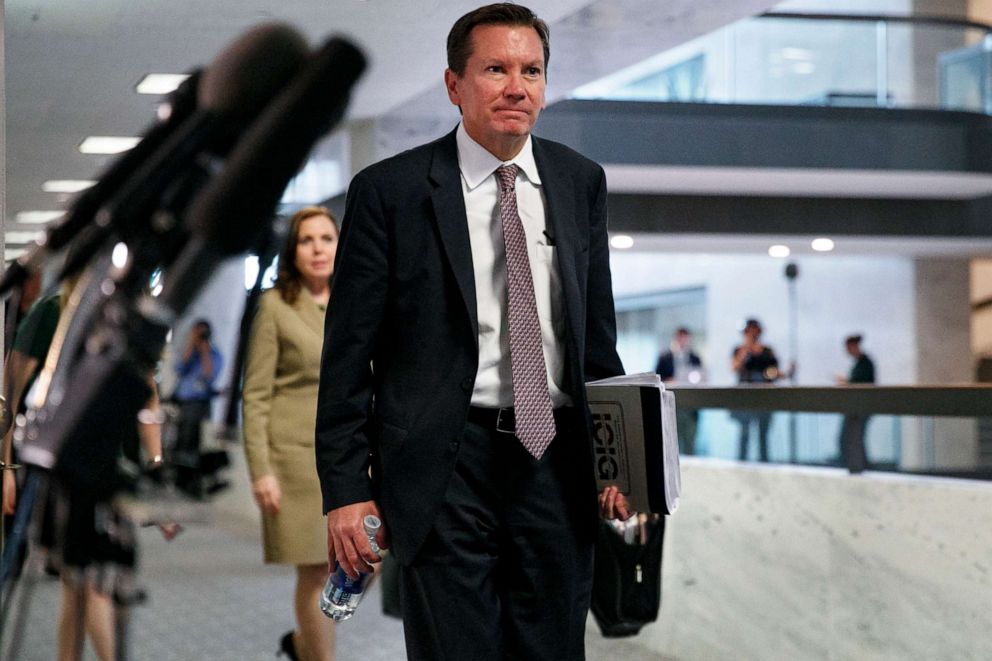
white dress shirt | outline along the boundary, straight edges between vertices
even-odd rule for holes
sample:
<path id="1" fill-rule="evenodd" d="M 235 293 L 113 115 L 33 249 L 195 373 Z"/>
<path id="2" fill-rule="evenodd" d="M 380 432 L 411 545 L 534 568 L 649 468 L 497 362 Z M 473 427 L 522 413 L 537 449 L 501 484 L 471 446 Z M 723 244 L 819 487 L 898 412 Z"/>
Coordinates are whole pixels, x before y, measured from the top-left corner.
<path id="1" fill-rule="evenodd" d="M 543 351 L 548 373 L 548 386 L 554 408 L 572 404 L 564 389 L 564 311 L 556 248 L 548 237 L 551 233 L 546 224 L 546 204 L 529 137 L 522 150 L 510 161 L 501 161 L 472 139 L 461 124 L 457 131 L 458 155 L 472 254 L 479 328 L 479 367 L 471 400 L 472 405 L 484 407 L 508 407 L 513 405 L 511 363 L 507 317 L 507 279 L 504 242 L 498 202 L 498 186 L 494 173 L 500 165 L 516 164 L 519 168 L 516 186 L 518 210 L 525 232 L 542 337 Z"/>

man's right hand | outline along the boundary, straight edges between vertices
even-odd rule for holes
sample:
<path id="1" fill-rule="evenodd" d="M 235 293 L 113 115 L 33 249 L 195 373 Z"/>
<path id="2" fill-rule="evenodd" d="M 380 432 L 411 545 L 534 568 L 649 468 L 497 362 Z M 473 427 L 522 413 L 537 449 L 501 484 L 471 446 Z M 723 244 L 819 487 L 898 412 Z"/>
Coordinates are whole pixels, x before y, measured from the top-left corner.
<path id="1" fill-rule="evenodd" d="M 372 565 L 381 561 L 381 557 L 372 550 L 363 526 L 363 520 L 366 515 L 372 514 L 382 519 L 380 512 L 375 502 L 370 500 L 344 506 L 331 510 L 327 513 L 328 551 L 329 572 L 333 572 L 337 563 L 353 578 L 357 578 L 360 572 L 368 572 L 372 570 Z M 379 548 L 388 548 L 388 539 L 385 522 L 376 537 Z"/>

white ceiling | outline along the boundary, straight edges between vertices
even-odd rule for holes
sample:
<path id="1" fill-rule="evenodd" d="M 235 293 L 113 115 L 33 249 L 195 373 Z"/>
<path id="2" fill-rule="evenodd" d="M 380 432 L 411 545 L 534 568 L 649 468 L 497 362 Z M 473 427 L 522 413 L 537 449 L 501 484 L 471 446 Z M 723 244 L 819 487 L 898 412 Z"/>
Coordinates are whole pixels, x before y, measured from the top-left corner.
<path id="1" fill-rule="evenodd" d="M 351 37 L 369 55 L 370 67 L 356 89 L 349 111 L 350 120 L 428 109 L 450 126 L 457 122 L 457 113 L 444 98 L 442 83 L 445 35 L 456 18 L 481 4 L 482 0 L 66 0 L 7 0 L 5 4 L 5 42 L 7 182 L 4 225 L 7 230 L 40 229 L 15 223 L 17 211 L 65 208 L 69 196 L 43 192 L 40 185 L 48 179 L 93 179 L 113 158 L 79 154 L 77 146 L 86 135 L 137 135 L 152 122 L 157 98 L 137 94 L 133 88 L 146 73 L 183 72 L 209 63 L 224 46 L 249 27 L 265 21 L 283 21 L 300 29 L 315 46 L 333 33 Z M 771 0 L 528 0 L 526 4 L 553 26 L 549 100 L 561 98 L 580 85 L 773 5 Z"/>
<path id="2" fill-rule="evenodd" d="M 992 252 L 992 238 L 965 237 L 961 238 L 947 238 L 896 236 L 884 237 L 836 235 L 828 236 L 835 244 L 831 252 L 816 252 L 811 246 L 811 240 L 822 237 L 811 235 L 745 235 L 630 233 L 633 243 L 628 252 L 700 254 L 767 254 L 771 245 L 783 245 L 790 249 L 789 258 L 812 256 L 828 258 L 832 255 L 863 255 L 867 256 L 890 255 L 915 258 L 958 257 L 988 259 Z M 613 253 L 621 252 L 614 247 Z"/>
<path id="3" fill-rule="evenodd" d="M 667 166 L 604 164 L 611 193 L 686 195 L 760 196 L 967 200 L 992 195 L 992 174 L 969 172 L 800 168 Z"/>
<path id="4" fill-rule="evenodd" d="M 86 135 L 136 135 L 152 122 L 157 98 L 134 93 L 134 86 L 146 73 L 180 72 L 208 64 L 225 45 L 249 27 L 265 21 L 284 21 L 300 29 L 315 46 L 333 33 L 349 36 L 369 55 L 370 67 L 356 89 L 349 111 L 349 119 L 438 116 L 453 125 L 458 114 L 447 103 L 442 86 L 445 35 L 455 19 L 484 0 L 102 0 L 7 0 L 5 4 L 6 170 L 5 230 L 39 230 L 13 222 L 18 210 L 65 208 L 68 196 L 41 191 L 45 179 L 94 179 L 112 158 L 79 154 L 77 146 Z M 774 6 L 771 0 L 525 0 L 527 4 L 552 25 L 552 56 L 549 74 L 549 101 L 566 96 L 572 89 L 734 21 Z M 992 191 L 990 177 L 980 176 L 950 179 L 939 173 L 922 173 L 926 181 L 861 172 L 855 180 L 793 172 L 659 171 L 613 166 L 610 180 L 613 191 L 706 192 L 733 184 L 746 194 L 768 194 L 768 182 L 802 188 L 809 194 L 830 194 L 836 188 L 850 192 L 853 186 L 899 189 L 904 196 L 938 187 L 949 197 L 967 198 Z M 764 250 L 763 240 L 748 249 Z"/>
<path id="5" fill-rule="evenodd" d="M 153 120 L 157 98 L 137 94 L 133 88 L 147 72 L 182 72 L 209 63 L 224 46 L 249 27 L 265 21 L 284 21 L 301 30 L 315 46 L 333 33 L 354 39 L 370 57 L 370 67 L 356 89 L 350 109 L 351 118 L 372 117 L 386 112 L 441 80 L 445 60 L 444 45 L 446 33 L 456 18 L 481 3 L 476 0 L 188 0 L 7 0 L 5 5 L 7 196 L 6 203 L 7 229 L 16 229 L 13 216 L 23 209 L 56 209 L 65 199 L 40 189 L 46 179 L 93 179 L 110 159 L 80 154 L 76 147 L 86 135 L 136 135 Z M 529 5 L 551 22 L 589 4 L 590 0 L 535 0 Z"/>

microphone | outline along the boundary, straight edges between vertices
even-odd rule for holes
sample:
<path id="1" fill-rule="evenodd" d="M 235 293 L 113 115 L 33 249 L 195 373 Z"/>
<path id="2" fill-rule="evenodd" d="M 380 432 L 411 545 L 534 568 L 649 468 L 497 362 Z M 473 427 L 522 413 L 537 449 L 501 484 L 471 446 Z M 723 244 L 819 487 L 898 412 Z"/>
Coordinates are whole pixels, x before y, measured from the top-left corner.
<path id="1" fill-rule="evenodd" d="M 54 242 L 50 236 L 43 242 L 42 249 L 45 254 L 59 250 L 75 239 L 75 247 L 59 278 L 78 272 L 112 232 L 139 232 L 155 208 L 163 192 L 179 177 L 188 174 L 197 156 L 204 152 L 223 155 L 232 147 L 240 129 L 249 123 L 299 69 L 307 54 L 306 41 L 295 29 L 282 24 L 272 23 L 259 26 L 243 34 L 216 57 L 212 64 L 187 87 L 183 94 L 185 106 L 179 114 L 174 111 L 165 124 L 155 128 L 145 140 L 119 160 L 89 195 L 76 204 L 65 222 L 57 228 Z M 32 253 L 19 263 L 26 267 L 44 261 Z M 0 296 L 5 292 L 4 283 L 0 281 Z"/>
<path id="2" fill-rule="evenodd" d="M 356 46 L 341 38 L 332 38 L 312 56 L 299 75 L 275 98 L 246 132 L 231 153 L 222 172 L 204 188 L 190 206 L 188 224 L 192 237 L 168 273 L 162 294 L 152 305 L 152 313 L 168 323 L 191 303 L 202 284 L 220 262 L 253 246 L 270 221 L 285 187 L 304 162 L 315 142 L 342 118 L 347 107 L 351 89 L 365 69 L 366 59 Z"/>
<path id="3" fill-rule="evenodd" d="M 130 181 L 100 214 L 92 230 L 62 269 L 61 278 L 77 272 L 115 229 L 134 235 L 146 231 L 150 217 L 158 205 L 162 192 L 180 176 L 197 176 L 190 167 L 202 152 L 223 155 L 230 151 L 240 133 L 300 69 L 308 52 L 306 41 L 294 28 L 272 22 L 249 30 L 219 54 L 203 74 L 198 90 L 202 110 L 195 112 L 134 174 Z M 141 219 L 136 223 L 127 223 L 130 218 Z"/>
<path id="4" fill-rule="evenodd" d="M 6 296 L 11 290 L 20 285 L 46 261 L 50 255 L 60 251 L 91 221 L 99 209 L 121 186 L 140 164 L 148 158 L 182 122 L 192 114 L 196 106 L 196 90 L 203 70 L 197 70 L 170 95 L 166 102 L 170 109 L 168 116 L 148 129 L 139 143 L 111 164 L 94 185 L 79 195 L 75 200 L 72 207 L 57 225 L 50 227 L 43 238 L 31 249 L 11 264 L 0 279 L 0 297 Z"/>

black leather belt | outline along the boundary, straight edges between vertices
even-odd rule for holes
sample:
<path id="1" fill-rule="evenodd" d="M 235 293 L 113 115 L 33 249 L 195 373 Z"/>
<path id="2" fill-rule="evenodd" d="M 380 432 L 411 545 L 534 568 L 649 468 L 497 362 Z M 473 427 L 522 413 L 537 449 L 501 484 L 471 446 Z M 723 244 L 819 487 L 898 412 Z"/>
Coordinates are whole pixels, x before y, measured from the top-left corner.
<path id="1" fill-rule="evenodd" d="M 513 407 L 495 408 L 489 408 L 470 406 L 467 421 L 474 424 L 503 433 L 515 434 L 515 419 Z M 553 411 L 557 429 L 562 430 L 562 424 L 574 414 L 574 407 L 561 407 Z"/>

